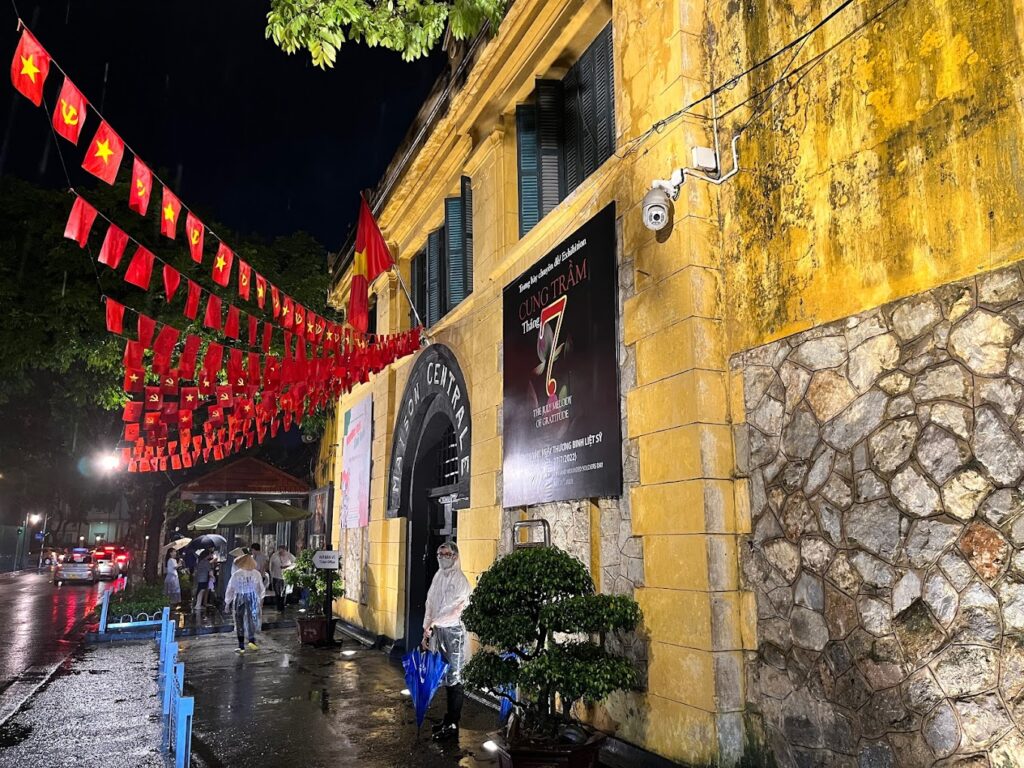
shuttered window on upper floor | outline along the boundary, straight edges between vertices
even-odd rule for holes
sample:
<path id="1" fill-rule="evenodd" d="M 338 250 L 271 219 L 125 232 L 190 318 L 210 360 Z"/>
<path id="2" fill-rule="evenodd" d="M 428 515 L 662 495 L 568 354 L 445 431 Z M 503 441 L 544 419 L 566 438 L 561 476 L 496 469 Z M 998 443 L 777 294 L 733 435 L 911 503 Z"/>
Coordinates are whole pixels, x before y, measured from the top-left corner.
<path id="1" fill-rule="evenodd" d="M 614 73 L 611 24 L 607 24 L 562 80 L 537 80 L 532 103 L 518 105 L 516 117 L 518 156 L 520 236 L 524 235 L 599 167 L 615 151 L 614 94 Z"/>
<path id="2" fill-rule="evenodd" d="M 425 249 L 412 260 L 411 273 L 413 303 L 425 326 L 429 328 L 460 303 L 473 291 L 473 237 L 471 180 L 467 177 L 461 177 L 459 196 L 446 198 L 444 202 L 444 226 L 429 233 Z"/>

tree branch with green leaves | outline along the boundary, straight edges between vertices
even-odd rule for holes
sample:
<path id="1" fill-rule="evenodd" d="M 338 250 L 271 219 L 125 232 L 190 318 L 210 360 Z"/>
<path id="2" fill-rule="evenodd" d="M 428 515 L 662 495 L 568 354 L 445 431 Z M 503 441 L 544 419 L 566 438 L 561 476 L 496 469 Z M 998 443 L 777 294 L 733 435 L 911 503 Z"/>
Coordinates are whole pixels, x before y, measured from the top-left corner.
<path id="1" fill-rule="evenodd" d="M 405 61 L 411 61 L 424 57 L 435 47 L 448 27 L 456 40 L 464 40 L 473 36 L 487 23 L 496 28 L 506 12 L 508 0 L 456 0 L 449 2 L 434 0 L 271 0 L 271 9 L 267 15 L 266 37 L 290 55 L 302 49 L 309 53 L 314 64 L 323 69 L 333 67 L 343 43 L 360 41 L 371 47 L 380 47 L 400 53 Z"/>

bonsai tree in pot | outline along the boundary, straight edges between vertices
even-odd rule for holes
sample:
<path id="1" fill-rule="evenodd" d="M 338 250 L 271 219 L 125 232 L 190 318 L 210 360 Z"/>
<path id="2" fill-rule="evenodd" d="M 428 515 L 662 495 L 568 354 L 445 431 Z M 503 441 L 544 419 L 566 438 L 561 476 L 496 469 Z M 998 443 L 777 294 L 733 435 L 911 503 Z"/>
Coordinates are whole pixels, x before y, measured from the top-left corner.
<path id="1" fill-rule="evenodd" d="M 324 599 L 327 593 L 327 584 L 326 571 L 315 567 L 313 562 L 314 550 L 306 549 L 298 555 L 294 566 L 283 572 L 283 580 L 294 589 L 307 590 L 306 615 L 297 619 L 300 641 L 307 644 L 323 642 L 333 637 L 333 628 L 332 617 L 324 615 Z M 331 600 L 344 596 L 344 586 L 341 578 L 334 578 L 331 587 Z"/>
<path id="2" fill-rule="evenodd" d="M 480 578 L 462 618 L 467 628 L 476 634 L 482 647 L 467 664 L 462 675 L 469 686 L 501 696 L 513 705 L 501 757 L 503 766 L 556 765 L 593 766 L 602 736 L 574 722 L 572 711 L 577 702 L 595 703 L 615 691 L 636 687 L 636 671 L 628 660 L 608 650 L 605 643 L 611 632 L 633 631 L 642 618 L 638 604 L 631 597 L 596 594 L 593 581 L 582 561 L 554 547 L 521 548 L 495 562 Z"/>

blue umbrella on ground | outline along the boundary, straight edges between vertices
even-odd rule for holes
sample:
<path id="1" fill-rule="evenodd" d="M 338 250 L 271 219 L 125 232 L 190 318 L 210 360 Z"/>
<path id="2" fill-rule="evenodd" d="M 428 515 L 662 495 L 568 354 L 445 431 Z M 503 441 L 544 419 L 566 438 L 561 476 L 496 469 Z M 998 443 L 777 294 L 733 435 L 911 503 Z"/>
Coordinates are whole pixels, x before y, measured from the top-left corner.
<path id="1" fill-rule="evenodd" d="M 405 670 L 405 679 L 414 704 L 418 729 L 421 727 L 427 710 L 435 692 L 440 685 L 448 669 L 448 664 L 439 652 L 425 651 L 417 647 L 403 657 L 403 666 Z"/>

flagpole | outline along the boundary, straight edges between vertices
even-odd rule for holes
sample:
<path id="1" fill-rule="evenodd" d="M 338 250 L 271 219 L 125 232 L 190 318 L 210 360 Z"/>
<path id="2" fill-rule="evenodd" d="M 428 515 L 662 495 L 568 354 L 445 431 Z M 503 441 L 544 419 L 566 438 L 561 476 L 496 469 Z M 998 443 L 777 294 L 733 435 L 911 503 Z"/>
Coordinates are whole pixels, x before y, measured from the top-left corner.
<path id="1" fill-rule="evenodd" d="M 426 338 L 425 326 L 412 299 L 409 291 L 398 267 L 397 263 L 392 262 L 392 268 L 399 281 L 402 290 L 406 296 L 416 320 L 417 324 L 424 327 L 424 338 Z"/>

